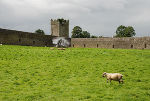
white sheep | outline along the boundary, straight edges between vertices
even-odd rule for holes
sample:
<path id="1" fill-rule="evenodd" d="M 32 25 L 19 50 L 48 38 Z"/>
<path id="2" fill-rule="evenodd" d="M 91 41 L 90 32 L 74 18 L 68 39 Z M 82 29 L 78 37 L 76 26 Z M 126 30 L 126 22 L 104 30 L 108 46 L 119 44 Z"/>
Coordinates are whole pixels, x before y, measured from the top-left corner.
<path id="1" fill-rule="evenodd" d="M 56 48 L 53 47 L 49 49 L 53 50 Z"/>
<path id="2" fill-rule="evenodd" d="M 58 48 L 58 50 L 65 50 L 65 48 Z"/>
<path id="3" fill-rule="evenodd" d="M 108 73 L 104 72 L 103 74 L 104 75 L 102 76 L 107 78 L 107 84 L 109 79 L 111 84 L 111 80 L 118 81 L 119 83 L 122 82 L 123 84 L 122 76 L 123 78 L 123 75 L 119 73 Z"/>

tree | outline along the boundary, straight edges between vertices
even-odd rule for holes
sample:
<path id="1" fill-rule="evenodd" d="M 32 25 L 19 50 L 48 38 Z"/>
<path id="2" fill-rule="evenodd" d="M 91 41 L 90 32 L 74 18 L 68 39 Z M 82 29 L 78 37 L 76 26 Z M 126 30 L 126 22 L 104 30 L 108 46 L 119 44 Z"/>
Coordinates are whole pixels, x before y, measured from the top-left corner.
<path id="1" fill-rule="evenodd" d="M 87 31 L 82 31 L 82 28 L 78 26 L 75 26 L 73 29 L 72 34 L 72 38 L 90 38 L 90 33 Z"/>
<path id="2" fill-rule="evenodd" d="M 92 35 L 91 38 L 99 38 L 96 36 Z"/>
<path id="3" fill-rule="evenodd" d="M 75 26 L 73 29 L 72 34 L 72 38 L 81 38 L 82 36 L 82 28 L 78 26 Z"/>
<path id="4" fill-rule="evenodd" d="M 136 35 L 134 28 L 132 26 L 128 26 L 126 29 L 126 37 L 131 37 Z"/>
<path id="5" fill-rule="evenodd" d="M 103 36 L 99 36 L 99 38 L 103 38 Z"/>
<path id="6" fill-rule="evenodd" d="M 131 37 L 136 35 L 134 28 L 131 26 L 129 26 L 127 27 L 122 25 L 118 27 L 116 31 L 116 36 L 114 37 Z"/>
<path id="7" fill-rule="evenodd" d="M 90 38 L 90 33 L 86 31 L 82 31 L 82 38 Z"/>
<path id="8" fill-rule="evenodd" d="M 45 35 L 45 32 L 43 30 L 39 29 L 34 32 L 37 34 Z"/>

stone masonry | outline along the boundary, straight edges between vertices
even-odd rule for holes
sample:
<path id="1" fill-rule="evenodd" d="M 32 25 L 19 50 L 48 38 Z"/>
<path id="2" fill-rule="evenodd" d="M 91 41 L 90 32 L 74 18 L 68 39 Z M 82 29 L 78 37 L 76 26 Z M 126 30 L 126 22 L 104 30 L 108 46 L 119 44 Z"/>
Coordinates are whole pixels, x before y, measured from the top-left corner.
<path id="1" fill-rule="evenodd" d="M 51 35 L 54 36 L 60 37 L 64 37 L 68 38 L 69 36 L 69 20 L 60 19 L 54 20 L 51 19 Z"/>
<path id="2" fill-rule="evenodd" d="M 109 49 L 113 48 L 118 49 L 118 48 L 125 49 L 150 49 L 150 37 L 128 37 L 124 38 L 72 38 L 71 41 L 71 46 L 74 47 L 89 48 L 109 48 Z"/>
<path id="3" fill-rule="evenodd" d="M 5 29 L 1 29 L 0 27 L 0 44 L 9 45 L 16 45 L 31 46 L 43 46 L 54 47 L 55 45 L 53 43 L 53 39 L 57 38 L 56 36 L 46 35 L 42 35 L 34 33 L 25 32 L 13 30 Z M 70 42 L 70 38 L 66 38 L 64 39 L 69 41 L 67 42 Z"/>
<path id="4" fill-rule="evenodd" d="M 55 46 L 53 40 L 54 39 L 60 38 L 63 37 L 70 43 L 71 43 L 71 47 L 91 48 L 113 48 L 118 49 L 116 48 L 127 49 L 150 49 L 150 37 L 137 37 L 111 38 L 71 38 L 70 40 L 69 35 L 69 20 L 60 19 L 54 20 L 51 19 L 51 35 L 41 35 L 34 33 L 18 31 L 14 30 L 4 29 L 0 28 L 0 44 L 13 45 L 17 45 L 34 46 L 46 46 L 51 47 Z"/>

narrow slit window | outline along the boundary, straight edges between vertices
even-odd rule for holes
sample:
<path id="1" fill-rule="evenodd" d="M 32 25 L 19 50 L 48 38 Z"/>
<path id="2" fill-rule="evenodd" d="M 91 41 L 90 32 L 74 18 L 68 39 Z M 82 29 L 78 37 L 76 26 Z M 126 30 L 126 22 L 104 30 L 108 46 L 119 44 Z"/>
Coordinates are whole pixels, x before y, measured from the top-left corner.
<path id="1" fill-rule="evenodd" d="M 145 43 L 145 48 L 147 48 L 147 45 Z"/>
<path id="2" fill-rule="evenodd" d="M 19 42 L 21 42 L 21 39 L 19 39 Z"/>
<path id="3" fill-rule="evenodd" d="M 33 41 L 33 44 L 35 44 L 35 41 Z"/>
<path id="4" fill-rule="evenodd" d="M 98 45 L 97 43 L 97 47 L 98 49 Z"/>
<path id="5" fill-rule="evenodd" d="M 112 47 L 114 48 L 114 44 Z"/>
<path id="6" fill-rule="evenodd" d="M 131 48 L 133 48 L 133 45 L 131 45 Z"/>
<path id="7" fill-rule="evenodd" d="M 47 46 L 47 42 L 45 42 L 45 46 Z"/>
<path id="8" fill-rule="evenodd" d="M 74 48 L 74 43 L 73 46 Z"/>
<path id="9" fill-rule="evenodd" d="M 84 46 L 85 47 L 86 47 L 85 43 Z"/>

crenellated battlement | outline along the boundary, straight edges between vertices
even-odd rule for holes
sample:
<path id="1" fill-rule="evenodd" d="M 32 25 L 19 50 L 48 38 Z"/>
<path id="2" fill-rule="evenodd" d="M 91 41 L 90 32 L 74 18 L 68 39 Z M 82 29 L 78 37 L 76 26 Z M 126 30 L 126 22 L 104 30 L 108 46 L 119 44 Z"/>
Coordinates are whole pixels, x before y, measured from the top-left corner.
<path id="1" fill-rule="evenodd" d="M 69 20 L 59 19 L 53 19 L 55 20 L 51 19 L 51 24 L 68 24 L 69 26 Z"/>

